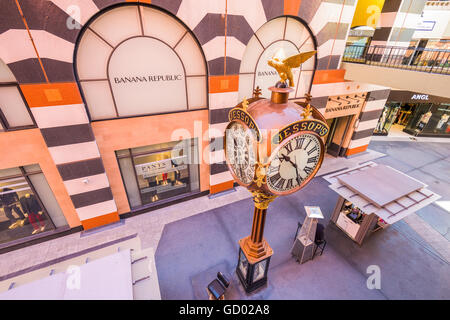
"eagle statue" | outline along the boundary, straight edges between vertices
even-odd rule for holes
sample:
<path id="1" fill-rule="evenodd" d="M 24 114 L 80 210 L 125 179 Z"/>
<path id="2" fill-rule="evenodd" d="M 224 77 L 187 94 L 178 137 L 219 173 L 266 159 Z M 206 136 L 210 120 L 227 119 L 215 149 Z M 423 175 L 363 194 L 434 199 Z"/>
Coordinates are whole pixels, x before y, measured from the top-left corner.
<path id="1" fill-rule="evenodd" d="M 281 79 L 281 82 L 287 85 L 286 80 L 289 80 L 289 87 L 294 87 L 295 86 L 291 69 L 299 67 L 303 63 L 314 55 L 317 51 L 311 51 L 307 52 L 301 53 L 287 58 L 281 61 L 281 59 L 277 57 L 273 57 L 268 61 L 268 65 L 276 69 Z"/>

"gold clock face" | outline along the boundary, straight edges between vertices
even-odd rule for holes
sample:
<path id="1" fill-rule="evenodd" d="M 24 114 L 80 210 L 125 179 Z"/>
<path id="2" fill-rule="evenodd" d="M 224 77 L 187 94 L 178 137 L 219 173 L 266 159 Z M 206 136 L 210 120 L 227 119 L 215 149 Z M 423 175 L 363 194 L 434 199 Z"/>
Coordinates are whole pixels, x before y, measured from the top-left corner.
<path id="1" fill-rule="evenodd" d="M 280 146 L 274 155 L 267 170 L 267 185 L 270 191 L 276 194 L 286 194 L 297 190 L 306 184 L 318 170 L 323 159 L 323 154 L 324 150 L 322 141 L 318 136 L 309 133 L 305 133 L 289 139 Z"/>
<path id="2" fill-rule="evenodd" d="M 239 122 L 233 121 L 228 125 L 226 132 L 226 156 L 227 162 L 232 173 L 239 182 L 245 185 L 251 184 L 254 178 L 255 173 L 256 155 L 255 139 L 254 135 L 250 129 Z"/>

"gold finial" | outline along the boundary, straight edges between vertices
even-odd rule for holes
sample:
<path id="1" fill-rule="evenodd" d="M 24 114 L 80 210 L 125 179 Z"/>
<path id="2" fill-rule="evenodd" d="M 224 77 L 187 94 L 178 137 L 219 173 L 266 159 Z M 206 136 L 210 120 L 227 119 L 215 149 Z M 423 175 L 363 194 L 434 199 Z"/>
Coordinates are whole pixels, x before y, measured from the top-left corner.
<path id="1" fill-rule="evenodd" d="M 247 111 L 248 105 L 249 104 L 245 96 L 243 100 L 243 101 L 241 105 L 242 105 L 242 109 L 245 111 Z"/>
<path id="2" fill-rule="evenodd" d="M 308 93 L 305 94 L 305 100 L 307 104 L 308 102 L 308 105 L 311 101 L 312 95 Z"/>
<path id="3" fill-rule="evenodd" d="M 253 91 L 253 97 L 255 98 L 259 98 L 259 96 L 260 96 L 262 92 L 259 86 L 257 86 Z"/>
<path id="4" fill-rule="evenodd" d="M 304 109 L 301 115 L 304 119 L 307 119 L 312 113 L 312 109 L 309 103 L 308 103 L 306 107 Z"/>
<path id="5" fill-rule="evenodd" d="M 291 69 L 299 67 L 303 63 L 314 55 L 317 51 L 309 51 L 292 56 L 281 61 L 279 57 L 273 57 L 268 61 L 268 65 L 275 68 L 279 75 L 282 82 L 286 83 L 286 80 L 289 80 L 289 87 L 294 87 L 295 86 Z"/>
<path id="6" fill-rule="evenodd" d="M 255 171 L 256 177 L 257 178 L 253 180 L 256 184 L 259 188 L 260 187 L 264 184 L 266 184 L 266 182 L 264 180 L 264 179 L 266 175 L 266 170 L 265 168 L 269 165 L 267 164 L 263 164 L 259 162 L 257 162 L 258 167 Z"/>

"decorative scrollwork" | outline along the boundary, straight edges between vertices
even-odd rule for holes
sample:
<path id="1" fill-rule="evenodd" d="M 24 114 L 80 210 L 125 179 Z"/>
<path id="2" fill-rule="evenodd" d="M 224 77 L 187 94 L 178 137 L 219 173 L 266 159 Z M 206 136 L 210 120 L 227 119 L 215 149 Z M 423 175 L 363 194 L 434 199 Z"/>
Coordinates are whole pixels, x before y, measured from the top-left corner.
<path id="1" fill-rule="evenodd" d="M 256 208 L 261 209 L 267 209 L 269 205 L 277 196 L 273 195 L 269 195 L 263 192 L 259 191 L 254 191 L 252 192 L 253 198 L 253 200 Z"/>
<path id="2" fill-rule="evenodd" d="M 260 187 L 264 184 L 266 184 L 266 181 L 264 180 L 266 176 L 266 167 L 270 164 L 263 164 L 259 162 L 257 162 L 257 168 L 255 171 L 256 178 L 254 178 L 253 182 L 255 182 L 258 187 Z"/>

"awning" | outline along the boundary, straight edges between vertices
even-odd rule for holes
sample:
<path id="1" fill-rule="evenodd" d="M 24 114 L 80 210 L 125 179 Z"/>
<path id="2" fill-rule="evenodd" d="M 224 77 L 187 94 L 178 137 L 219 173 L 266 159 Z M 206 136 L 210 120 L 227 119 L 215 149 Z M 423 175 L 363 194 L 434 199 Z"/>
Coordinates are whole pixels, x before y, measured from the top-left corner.
<path id="1" fill-rule="evenodd" d="M 362 210 L 366 214 L 374 213 L 389 224 L 395 223 L 412 213 L 430 204 L 440 198 L 440 196 L 427 189 L 425 184 L 391 167 L 384 165 L 380 165 L 373 162 L 369 162 L 353 168 L 344 170 L 323 177 L 330 183 L 330 188 Z"/>

